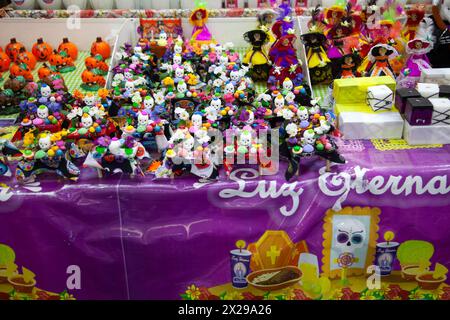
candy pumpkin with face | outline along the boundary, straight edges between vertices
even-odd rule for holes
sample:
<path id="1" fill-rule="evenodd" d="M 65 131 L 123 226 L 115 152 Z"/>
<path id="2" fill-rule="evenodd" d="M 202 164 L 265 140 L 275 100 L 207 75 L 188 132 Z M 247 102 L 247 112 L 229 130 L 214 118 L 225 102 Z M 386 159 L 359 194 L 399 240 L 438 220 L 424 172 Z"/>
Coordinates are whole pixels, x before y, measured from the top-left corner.
<path id="1" fill-rule="evenodd" d="M 78 55 L 78 49 L 76 45 L 68 40 L 68 38 L 63 38 L 63 42 L 59 45 L 58 50 L 59 52 L 63 51 L 67 52 L 68 56 L 70 56 L 71 59 L 75 61 L 77 59 Z"/>
<path id="2" fill-rule="evenodd" d="M 9 68 L 11 61 L 8 55 L 4 52 L 0 52 L 0 73 L 5 72 L 8 70 L 9 70 Z"/>
<path id="3" fill-rule="evenodd" d="M 51 45 L 46 42 L 44 42 L 42 38 L 39 38 L 32 48 L 32 52 L 38 61 L 47 61 L 50 55 L 52 54 L 53 50 L 51 46 Z"/>
<path id="4" fill-rule="evenodd" d="M 91 49 L 91 55 L 94 56 L 98 54 L 100 54 L 104 60 L 108 59 L 109 58 L 111 54 L 111 50 L 110 46 L 107 42 L 103 41 L 101 37 L 97 37 L 96 41 L 92 44 Z"/>
<path id="5" fill-rule="evenodd" d="M 14 61 L 21 50 L 21 49 L 25 49 L 25 46 L 19 42 L 17 42 L 16 38 L 12 38 L 10 41 L 10 43 L 5 47 L 5 51 L 6 53 L 12 61 Z"/>
<path id="6" fill-rule="evenodd" d="M 49 62 L 51 66 L 57 67 L 62 65 L 63 63 L 63 57 L 60 55 L 58 53 L 55 49 L 52 54 L 49 56 L 48 61 Z"/>
<path id="7" fill-rule="evenodd" d="M 43 66 L 38 69 L 38 76 L 40 80 L 41 80 L 50 75 L 57 72 L 52 71 L 48 66 L 48 65 L 44 63 Z"/>
<path id="8" fill-rule="evenodd" d="M 16 64 L 18 63 L 13 63 L 10 68 L 10 73 L 13 77 L 17 77 L 22 76 L 28 81 L 34 81 L 33 76 L 28 66 L 24 63 Z"/>
<path id="9" fill-rule="evenodd" d="M 34 70 L 34 69 L 36 66 L 37 62 L 36 58 L 31 52 L 27 51 L 26 51 L 23 47 L 17 56 L 15 61 L 17 64 L 24 63 L 28 66 L 30 70 Z"/>
<path id="10" fill-rule="evenodd" d="M 103 77 L 92 72 L 88 70 L 84 70 L 81 77 L 83 82 L 82 87 L 83 89 L 91 91 L 95 91 L 105 86 L 106 82 L 106 81 Z"/>

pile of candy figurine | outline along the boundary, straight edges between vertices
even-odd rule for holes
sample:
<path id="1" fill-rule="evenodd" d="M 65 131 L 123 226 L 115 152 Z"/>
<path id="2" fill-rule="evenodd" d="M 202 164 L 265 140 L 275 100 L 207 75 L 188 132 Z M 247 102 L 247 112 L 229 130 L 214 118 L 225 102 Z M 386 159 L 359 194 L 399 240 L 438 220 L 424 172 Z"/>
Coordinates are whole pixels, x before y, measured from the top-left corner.
<path id="1" fill-rule="evenodd" d="M 112 53 L 109 47 L 100 37 L 95 41 L 83 72 L 83 87 L 90 93 L 68 92 L 64 82 L 64 73 L 71 69 L 77 53 L 66 38 L 56 52 L 42 39 L 38 39 L 30 54 L 15 38 L 0 55 L 1 71 L 11 70 L 0 96 L 1 113 L 19 112 L 20 127 L 11 142 L 1 141 L 2 174 L 8 173 L 8 157 L 20 156 L 15 174 L 20 181 L 34 179 L 39 173 L 49 171 L 76 181 L 82 167 L 94 168 L 100 177 L 120 171 L 133 176 L 148 175 L 158 178 L 172 178 L 184 175 L 193 175 L 204 181 L 217 181 L 222 171 L 225 178 L 243 161 L 261 169 L 271 167 L 270 155 L 274 147 L 289 164 L 285 174 L 286 181 L 292 179 L 299 171 L 302 157 L 319 156 L 329 162 L 346 163 L 338 151 L 335 138 L 340 136 L 333 113 L 322 108 L 319 99 L 312 99 L 310 87 L 303 76 L 308 68 L 312 84 L 330 84 L 333 79 L 366 76 L 390 76 L 397 80 L 399 87 L 415 87 L 423 70 L 435 66 L 446 66 L 436 49 L 436 24 L 443 20 L 426 18 L 423 8 L 419 6 L 405 10 L 393 1 L 386 1 L 384 6 L 378 6 L 375 1 L 369 1 L 362 6 L 353 1 L 338 1 L 336 5 L 325 9 L 313 8 L 308 31 L 297 38 L 291 10 L 287 5 L 260 11 L 255 28 L 244 33 L 243 38 L 248 44 L 248 50 L 241 56 L 231 43 L 218 43 L 208 29 L 208 11 L 202 7 L 193 10 L 189 20 L 194 27 L 190 40 L 161 31 L 154 39 L 140 38 L 136 46 L 125 44 L 117 54 L 115 66 L 110 71 L 106 62 Z M 29 74 L 37 61 L 47 61 L 48 65 L 40 69 L 38 82 L 30 81 Z M 306 64 L 302 65 L 299 55 L 297 42 L 304 43 Z M 108 70 L 111 74 L 110 89 L 103 88 Z"/>

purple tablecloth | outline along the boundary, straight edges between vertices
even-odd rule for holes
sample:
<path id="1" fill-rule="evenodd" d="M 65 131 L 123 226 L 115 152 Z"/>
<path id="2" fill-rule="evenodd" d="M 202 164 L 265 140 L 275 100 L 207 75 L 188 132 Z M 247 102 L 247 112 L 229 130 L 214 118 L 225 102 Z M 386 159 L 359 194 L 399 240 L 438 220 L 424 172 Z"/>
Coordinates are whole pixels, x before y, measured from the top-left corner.
<path id="1" fill-rule="evenodd" d="M 37 286 L 53 292 L 61 292 L 66 289 L 67 268 L 72 265 L 79 266 L 81 271 L 81 289 L 68 291 L 78 299 L 139 299 L 162 298 L 178 299 L 190 283 L 211 287 L 230 281 L 230 250 L 235 248 L 236 240 L 257 241 L 266 230 L 285 230 L 294 242 L 305 240 L 310 252 L 321 257 L 324 213 L 331 208 L 337 210 L 346 206 L 377 207 L 381 209 L 379 235 L 388 230 L 394 231 L 398 242 L 413 239 L 430 241 L 436 249 L 431 262 L 438 262 L 450 268 L 450 196 L 450 147 L 396 151 L 377 151 L 370 142 L 359 143 L 355 146 L 344 146 L 340 149 L 348 161 L 345 165 L 332 166 L 331 174 L 324 171 L 324 162 L 315 158 L 303 161 L 301 176 L 287 183 L 282 176 L 287 164 L 281 163 L 281 172 L 275 176 L 257 177 L 255 170 L 241 167 L 235 170 L 230 179 L 212 184 L 200 184 L 192 177 L 153 181 L 150 177 L 132 179 L 119 175 L 99 180 L 91 169 L 83 169 L 79 182 L 55 181 L 50 177 L 40 179 L 38 183 L 20 186 L 4 177 L 0 181 L 5 184 L 0 190 L 0 243 L 12 247 L 16 254 L 16 264 L 32 270 L 36 275 Z"/>

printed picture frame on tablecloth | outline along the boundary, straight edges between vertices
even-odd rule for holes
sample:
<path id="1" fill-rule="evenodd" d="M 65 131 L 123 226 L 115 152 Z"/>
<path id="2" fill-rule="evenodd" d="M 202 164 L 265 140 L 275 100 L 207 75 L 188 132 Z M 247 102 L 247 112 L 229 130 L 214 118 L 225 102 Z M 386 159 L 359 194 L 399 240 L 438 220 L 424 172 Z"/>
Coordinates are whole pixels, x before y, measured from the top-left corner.
<path id="1" fill-rule="evenodd" d="M 346 282 L 346 276 L 354 276 L 366 274 L 367 267 L 373 264 L 374 257 L 376 252 L 376 244 L 378 237 L 378 229 L 380 209 L 365 207 L 345 207 L 340 211 L 328 210 L 325 215 L 323 229 L 323 247 L 322 270 L 323 274 L 331 279 L 340 278 Z"/>

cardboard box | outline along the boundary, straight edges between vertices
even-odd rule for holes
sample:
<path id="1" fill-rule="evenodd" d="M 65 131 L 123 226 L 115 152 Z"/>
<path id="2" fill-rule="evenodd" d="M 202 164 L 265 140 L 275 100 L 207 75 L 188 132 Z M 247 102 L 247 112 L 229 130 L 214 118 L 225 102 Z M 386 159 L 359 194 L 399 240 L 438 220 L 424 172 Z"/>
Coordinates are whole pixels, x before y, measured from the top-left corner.
<path id="1" fill-rule="evenodd" d="M 419 126 L 411 126 L 409 123 L 405 122 L 403 136 L 409 145 L 415 145 L 438 144 L 450 144 L 450 125 L 441 125 Z"/>
<path id="2" fill-rule="evenodd" d="M 334 82 L 333 94 L 336 104 L 360 104 L 366 102 L 366 97 L 368 88 L 374 86 L 385 85 L 395 93 L 396 87 L 396 83 L 394 79 L 387 76 L 382 77 L 366 77 L 358 78 L 336 79 Z"/>

